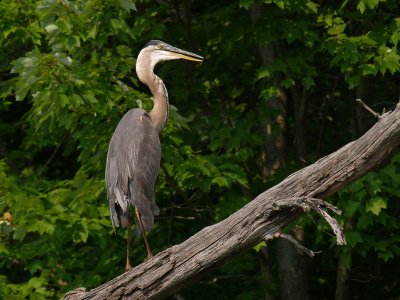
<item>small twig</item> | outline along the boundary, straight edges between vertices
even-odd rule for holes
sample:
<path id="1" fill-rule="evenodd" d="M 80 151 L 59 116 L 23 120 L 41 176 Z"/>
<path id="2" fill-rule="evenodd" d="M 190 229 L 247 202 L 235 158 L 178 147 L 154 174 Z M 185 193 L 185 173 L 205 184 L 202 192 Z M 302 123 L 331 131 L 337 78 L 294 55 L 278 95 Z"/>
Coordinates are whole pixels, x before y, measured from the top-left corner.
<path id="1" fill-rule="evenodd" d="M 284 234 L 282 233 L 281 232 L 280 237 L 285 239 L 287 240 L 293 244 L 300 250 L 307 255 L 311 257 L 316 256 L 314 255 L 323 252 L 321 251 L 313 251 L 307 248 L 297 241 L 295 238 L 288 234 Z"/>
<path id="2" fill-rule="evenodd" d="M 377 113 L 367 105 L 360 99 L 356 99 L 356 103 L 357 102 L 361 105 L 368 111 L 372 114 L 378 119 L 382 116 L 378 113 Z"/>
<path id="3" fill-rule="evenodd" d="M 264 235 L 264 240 L 266 241 L 270 240 L 274 238 L 283 238 L 287 240 L 293 244 L 301 251 L 307 255 L 311 257 L 315 256 L 315 254 L 318 254 L 322 252 L 323 251 L 314 251 L 310 250 L 297 241 L 295 238 L 288 234 L 285 234 L 280 232 L 276 232 L 272 234 L 270 233 Z"/>

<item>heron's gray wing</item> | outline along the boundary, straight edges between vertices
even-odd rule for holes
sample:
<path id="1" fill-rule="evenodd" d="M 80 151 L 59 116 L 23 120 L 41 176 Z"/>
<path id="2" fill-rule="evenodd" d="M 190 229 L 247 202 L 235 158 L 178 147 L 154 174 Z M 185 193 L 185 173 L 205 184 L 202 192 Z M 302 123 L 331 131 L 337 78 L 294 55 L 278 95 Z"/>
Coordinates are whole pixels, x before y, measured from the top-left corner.
<path id="1" fill-rule="evenodd" d="M 160 165 L 161 149 L 158 135 L 152 124 L 148 115 L 143 109 L 133 109 L 126 113 L 119 123 L 114 133 L 110 143 L 107 157 L 106 172 L 106 184 L 113 226 L 126 226 L 127 220 L 129 213 L 129 205 L 133 204 L 140 210 L 146 231 L 150 230 L 153 226 L 154 222 L 154 215 L 158 214 L 159 210 L 154 200 L 154 185 L 159 172 Z"/>
<path id="2" fill-rule="evenodd" d="M 138 159 L 135 166 L 134 175 L 130 183 L 130 189 L 134 206 L 139 209 L 145 230 L 150 231 L 154 224 L 154 215 L 159 215 L 159 209 L 155 202 L 154 195 L 155 182 L 159 173 L 161 153 L 161 148 L 158 134 L 151 122 L 149 115 L 146 112 L 140 119 L 141 132 L 143 133 L 143 138 L 142 142 L 138 148 Z M 136 232 L 138 236 L 141 232 L 141 228 L 136 222 Z"/>

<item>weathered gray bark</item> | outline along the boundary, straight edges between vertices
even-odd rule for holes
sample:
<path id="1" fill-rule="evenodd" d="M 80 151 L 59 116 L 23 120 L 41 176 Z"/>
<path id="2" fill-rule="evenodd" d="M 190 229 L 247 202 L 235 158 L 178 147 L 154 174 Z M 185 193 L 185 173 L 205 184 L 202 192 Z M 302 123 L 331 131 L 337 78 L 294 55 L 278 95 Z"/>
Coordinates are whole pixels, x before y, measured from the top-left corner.
<path id="1" fill-rule="evenodd" d="M 264 192 L 238 211 L 219 223 L 205 228 L 182 243 L 169 248 L 159 253 L 151 259 L 108 282 L 88 292 L 77 291 L 66 296 L 65 299 L 160 299 L 175 293 L 211 269 L 218 267 L 234 256 L 250 248 L 265 238 L 273 236 L 285 226 L 311 208 L 315 209 L 328 220 L 333 220 L 323 209 L 326 205 L 321 201 L 313 198 L 325 198 L 366 173 L 387 163 L 394 154 L 400 150 L 400 103 L 393 112 L 385 114 L 370 130 L 359 139 L 344 146 L 337 151 L 319 160 L 313 164 L 294 173 L 277 185 Z M 336 235 L 340 236 L 336 228 Z"/>

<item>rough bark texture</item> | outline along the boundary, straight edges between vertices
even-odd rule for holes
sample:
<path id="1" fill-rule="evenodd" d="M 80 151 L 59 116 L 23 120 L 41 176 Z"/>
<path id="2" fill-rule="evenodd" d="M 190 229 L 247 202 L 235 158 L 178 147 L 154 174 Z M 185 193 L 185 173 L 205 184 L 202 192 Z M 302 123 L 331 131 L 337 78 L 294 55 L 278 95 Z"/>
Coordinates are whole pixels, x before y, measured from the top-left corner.
<path id="1" fill-rule="evenodd" d="M 387 163 L 392 156 L 400 150 L 400 104 L 394 112 L 385 114 L 370 130 L 359 139 L 344 146 L 339 150 L 296 172 L 288 177 L 279 184 L 264 192 L 238 211 L 219 223 L 205 228 L 182 243 L 169 248 L 159 253 L 151 259 L 110 281 L 88 292 L 74 291 L 67 295 L 64 299 L 159 299 L 173 294 L 212 268 L 216 268 L 235 255 L 250 248 L 265 238 L 278 232 L 285 226 L 311 208 L 316 210 L 333 224 L 333 220 L 322 208 L 333 208 L 314 198 L 325 198 L 366 173 Z M 341 234 L 336 232 L 338 239 Z"/>

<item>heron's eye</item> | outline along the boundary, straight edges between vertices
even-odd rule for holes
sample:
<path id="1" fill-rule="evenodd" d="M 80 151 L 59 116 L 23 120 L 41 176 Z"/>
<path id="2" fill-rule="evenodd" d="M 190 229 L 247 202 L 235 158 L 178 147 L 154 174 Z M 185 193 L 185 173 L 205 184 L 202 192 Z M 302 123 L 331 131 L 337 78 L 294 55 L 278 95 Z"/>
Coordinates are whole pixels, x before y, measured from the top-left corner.
<path id="1" fill-rule="evenodd" d="M 162 44 L 157 44 L 156 48 L 159 49 L 163 49 L 164 47 L 164 45 Z"/>

